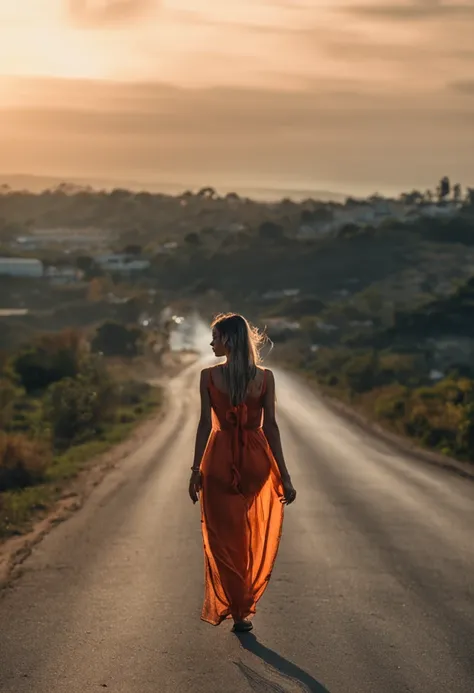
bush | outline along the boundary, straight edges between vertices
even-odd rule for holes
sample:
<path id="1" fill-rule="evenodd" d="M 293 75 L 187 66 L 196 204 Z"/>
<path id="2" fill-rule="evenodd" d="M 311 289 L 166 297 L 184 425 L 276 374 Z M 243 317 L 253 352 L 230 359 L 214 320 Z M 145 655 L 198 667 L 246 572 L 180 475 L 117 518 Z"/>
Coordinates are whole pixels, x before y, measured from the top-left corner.
<path id="1" fill-rule="evenodd" d="M 129 328 L 117 322 L 111 321 L 107 321 L 98 328 L 91 345 L 94 352 L 100 352 L 107 356 L 117 356 L 132 357 L 138 355 L 140 348 L 140 344 L 145 334 L 139 328 Z"/>
<path id="2" fill-rule="evenodd" d="M 74 330 L 68 330 L 54 335 L 43 335 L 34 342 L 32 346 L 22 350 L 12 359 L 12 366 L 21 383 L 28 393 L 39 391 L 45 389 L 50 385 L 64 378 L 73 378 L 78 374 L 84 351 L 84 346 L 82 336 Z"/>
<path id="3" fill-rule="evenodd" d="M 20 435 L 8 435 L 0 432 L 0 492 L 33 485 L 43 480 L 47 468 L 51 460 L 50 450 L 43 444 Z"/>
<path id="4" fill-rule="evenodd" d="M 14 410 L 15 403 L 22 394 L 21 390 L 10 380 L 5 378 L 0 378 L 0 428 L 5 429 L 10 425 Z"/>
<path id="5" fill-rule="evenodd" d="M 75 378 L 66 378 L 56 383 L 49 388 L 45 406 L 47 418 L 50 424 L 55 446 L 63 447 L 89 439 L 100 431 L 101 426 L 109 417 L 115 396 L 115 391 L 112 383 L 105 372 L 94 360 L 85 364 L 84 371 Z"/>
<path id="6" fill-rule="evenodd" d="M 407 400 L 409 392 L 408 392 L 407 388 L 396 386 L 378 396 L 375 402 L 375 413 L 378 418 L 393 421 L 404 418 L 406 413 L 408 404 Z"/>
<path id="7" fill-rule="evenodd" d="M 378 365 L 378 355 L 374 352 L 368 352 L 356 355 L 345 364 L 342 371 L 349 388 L 352 392 L 359 393 L 366 392 L 372 389 L 376 384 L 376 372 Z"/>
<path id="8" fill-rule="evenodd" d="M 146 382 L 131 381 L 122 384 L 118 390 L 118 396 L 120 400 L 120 404 L 123 406 L 133 406 L 139 404 L 150 395 L 151 388 Z"/>
<path id="9" fill-rule="evenodd" d="M 10 432 L 24 432 L 41 438 L 45 431 L 44 420 L 43 403 L 41 399 L 36 399 L 25 396 L 19 396 L 13 403 L 9 422 L 5 428 Z"/>

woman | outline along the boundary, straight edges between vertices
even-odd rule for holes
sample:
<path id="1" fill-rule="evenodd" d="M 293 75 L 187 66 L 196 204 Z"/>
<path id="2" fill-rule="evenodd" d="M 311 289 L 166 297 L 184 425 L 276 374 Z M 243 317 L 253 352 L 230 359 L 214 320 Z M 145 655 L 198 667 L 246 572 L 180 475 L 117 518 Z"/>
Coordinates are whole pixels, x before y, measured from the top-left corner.
<path id="1" fill-rule="evenodd" d="M 261 337 L 241 315 L 228 314 L 217 317 L 212 326 L 212 348 L 216 357 L 226 357 L 225 363 L 202 371 L 200 380 L 201 414 L 196 437 L 195 454 L 189 486 L 189 494 L 194 504 L 201 495 L 201 511 L 206 573 L 204 602 L 201 618 L 212 625 L 219 625 L 224 619 L 233 618 L 235 631 L 248 631 L 253 628 L 249 617 L 256 612 L 256 604 L 267 586 L 278 550 L 283 520 L 283 505 L 292 503 L 296 496 L 284 459 L 275 412 L 275 384 L 272 372 L 258 366 Z"/>

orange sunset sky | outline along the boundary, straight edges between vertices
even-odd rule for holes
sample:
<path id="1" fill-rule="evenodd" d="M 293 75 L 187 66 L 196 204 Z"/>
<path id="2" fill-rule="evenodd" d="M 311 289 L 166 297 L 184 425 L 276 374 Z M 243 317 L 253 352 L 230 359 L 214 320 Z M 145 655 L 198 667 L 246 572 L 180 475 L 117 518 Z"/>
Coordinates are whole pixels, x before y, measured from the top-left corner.
<path id="1" fill-rule="evenodd" d="M 0 6 L 0 172 L 141 181 L 144 185 L 163 182 L 195 186 L 213 184 L 221 190 L 255 186 L 325 190 L 362 194 L 434 186 L 441 175 L 474 185 L 474 0 L 443 2 L 436 0 L 121 0 L 2 0 Z"/>

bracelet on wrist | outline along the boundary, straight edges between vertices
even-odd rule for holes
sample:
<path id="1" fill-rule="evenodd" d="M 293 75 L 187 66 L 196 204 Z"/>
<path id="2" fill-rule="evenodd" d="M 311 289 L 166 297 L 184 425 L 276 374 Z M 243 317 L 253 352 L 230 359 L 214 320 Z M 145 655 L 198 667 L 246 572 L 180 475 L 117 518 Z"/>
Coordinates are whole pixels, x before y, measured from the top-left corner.
<path id="1" fill-rule="evenodd" d="M 197 467 L 191 467 L 191 471 L 195 473 L 201 472 L 200 471 L 200 467 L 196 468 Z"/>

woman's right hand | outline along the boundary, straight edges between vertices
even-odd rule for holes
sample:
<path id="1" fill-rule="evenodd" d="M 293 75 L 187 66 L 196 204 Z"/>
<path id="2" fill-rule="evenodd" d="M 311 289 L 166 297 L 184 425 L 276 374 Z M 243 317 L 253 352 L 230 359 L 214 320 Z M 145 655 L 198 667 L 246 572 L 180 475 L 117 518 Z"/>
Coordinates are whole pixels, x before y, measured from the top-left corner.
<path id="1" fill-rule="evenodd" d="M 190 478 L 188 491 L 191 499 L 194 505 L 198 501 L 199 497 L 199 493 L 202 487 L 201 472 L 199 471 L 193 471 Z"/>
<path id="2" fill-rule="evenodd" d="M 284 494 L 282 501 L 282 503 L 289 505 L 289 504 L 293 503 L 296 498 L 296 491 L 292 483 L 290 477 L 282 479 L 283 490 Z"/>

